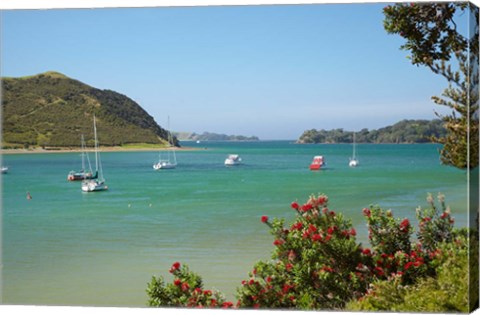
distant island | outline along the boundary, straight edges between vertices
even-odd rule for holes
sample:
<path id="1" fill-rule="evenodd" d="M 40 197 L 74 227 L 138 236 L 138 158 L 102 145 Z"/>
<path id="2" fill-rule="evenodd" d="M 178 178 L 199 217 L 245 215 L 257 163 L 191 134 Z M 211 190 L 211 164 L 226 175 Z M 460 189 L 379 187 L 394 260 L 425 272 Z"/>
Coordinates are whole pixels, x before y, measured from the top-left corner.
<path id="1" fill-rule="evenodd" d="M 120 146 L 137 145 L 155 147 L 162 147 L 167 143 L 168 135 L 167 131 L 156 123 L 153 117 L 148 114 L 141 106 L 126 96 L 111 90 L 103 90 L 95 88 L 56 72 L 47 72 L 38 75 L 16 78 L 2 78 L 2 103 L 3 119 L 2 130 L 3 134 L 2 149 L 35 148 L 64 148 L 79 147 L 81 134 L 85 136 L 87 146 L 93 146 L 93 113 L 97 118 L 97 126 L 101 146 Z M 174 143 L 178 145 L 178 140 L 174 139 Z"/>
<path id="2" fill-rule="evenodd" d="M 355 133 L 356 143 L 425 143 L 432 142 L 432 137 L 442 137 L 446 135 L 446 130 L 443 126 L 443 122 L 437 118 L 433 120 L 403 120 L 393 125 L 374 130 L 369 130 L 365 128 Z M 353 143 L 353 131 L 346 131 L 342 128 L 329 130 L 320 130 L 312 129 L 304 132 L 297 141 L 297 143 Z"/>
<path id="3" fill-rule="evenodd" d="M 208 132 L 204 132 L 201 134 L 186 132 L 173 132 L 173 136 L 174 135 L 181 141 L 259 141 L 259 138 L 255 136 L 250 136 L 250 137 L 239 135 L 231 135 L 212 133 Z"/>

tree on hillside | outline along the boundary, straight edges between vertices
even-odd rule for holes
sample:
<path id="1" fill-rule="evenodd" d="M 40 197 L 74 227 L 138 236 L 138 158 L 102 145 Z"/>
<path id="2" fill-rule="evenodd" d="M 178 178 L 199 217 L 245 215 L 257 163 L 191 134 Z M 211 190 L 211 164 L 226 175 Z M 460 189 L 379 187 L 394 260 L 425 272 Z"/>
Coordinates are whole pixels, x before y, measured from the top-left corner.
<path id="1" fill-rule="evenodd" d="M 426 66 L 436 74 L 443 76 L 449 84 L 440 97 L 434 95 L 432 99 L 436 104 L 449 107 L 453 112 L 449 115 L 435 114 L 442 120 L 448 132 L 446 136 L 433 139 L 437 142 L 443 144 L 441 155 L 442 162 L 463 169 L 478 167 L 478 105 L 478 59 L 479 15 L 478 8 L 466 2 L 442 2 L 440 3 L 420 3 L 400 4 L 384 7 L 384 28 L 390 34 L 398 34 L 407 41 L 400 49 L 409 50 L 411 63 L 418 66 Z M 460 28 L 457 24 L 458 19 L 470 19 L 468 34 L 461 34 Z"/>

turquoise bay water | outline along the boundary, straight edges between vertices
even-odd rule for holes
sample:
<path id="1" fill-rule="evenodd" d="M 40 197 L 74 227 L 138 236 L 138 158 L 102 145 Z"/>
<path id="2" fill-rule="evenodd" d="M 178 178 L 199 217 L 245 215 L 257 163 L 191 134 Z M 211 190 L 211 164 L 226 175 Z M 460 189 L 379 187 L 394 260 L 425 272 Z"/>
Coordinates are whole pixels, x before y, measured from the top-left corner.
<path id="1" fill-rule="evenodd" d="M 152 275 L 164 276 L 167 281 L 172 281 L 168 270 L 173 262 L 180 261 L 202 276 L 206 287 L 219 289 L 233 300 L 236 288 L 247 276 L 255 261 L 269 259 L 273 241 L 266 227 L 260 221 L 261 215 L 293 219 L 294 213 L 289 206 L 292 201 L 304 202 L 312 193 L 325 193 L 329 196 L 331 209 L 342 212 L 351 219 L 358 232 L 359 240 L 366 244 L 366 229 L 361 213 L 362 208 L 374 203 L 392 209 L 395 215 L 414 219 L 416 206 L 424 206 L 427 193 L 444 193 L 458 225 L 467 225 L 467 185 L 465 172 L 449 167 L 440 165 L 436 145 L 385 145 L 359 144 L 357 148 L 361 165 L 357 168 L 347 167 L 352 148 L 348 145 L 298 145 L 286 141 L 224 142 L 183 143 L 184 146 L 198 147 L 202 150 L 177 152 L 178 167 L 174 170 L 153 171 L 152 165 L 158 158 L 158 152 L 102 152 L 103 169 L 110 189 L 106 192 L 81 193 L 80 182 L 69 182 L 65 179 L 69 171 L 80 167 L 79 153 L 3 155 L 3 163 L 9 167 L 9 173 L 3 176 L 2 216 L 3 224 L 3 304 L 122 306 L 145 307 L 147 299 L 145 289 Z M 312 157 L 320 154 L 326 157 L 327 169 L 316 173 L 307 170 Z M 229 153 L 241 154 L 245 165 L 225 168 L 223 161 Z M 33 195 L 33 200 L 25 200 L 27 190 Z"/>

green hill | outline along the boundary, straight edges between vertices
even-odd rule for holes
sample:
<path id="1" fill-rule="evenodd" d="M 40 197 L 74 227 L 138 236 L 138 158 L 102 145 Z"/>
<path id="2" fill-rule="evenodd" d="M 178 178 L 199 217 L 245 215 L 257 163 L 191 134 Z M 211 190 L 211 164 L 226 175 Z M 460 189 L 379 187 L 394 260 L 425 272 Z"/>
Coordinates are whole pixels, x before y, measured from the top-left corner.
<path id="1" fill-rule="evenodd" d="M 159 126 L 151 116 L 135 102 L 126 96 L 110 90 L 102 90 L 95 88 L 56 72 L 47 72 L 39 75 L 17 78 L 2 78 L 2 101 L 3 119 L 2 130 L 3 134 L 2 148 L 9 148 L 35 146 L 42 147 L 78 147 L 80 143 L 80 135 L 84 134 L 88 146 L 93 146 L 93 114 L 96 115 L 99 141 L 102 146 L 119 146 L 138 143 L 154 145 L 164 145 L 167 138 L 167 131 Z"/>
<path id="2" fill-rule="evenodd" d="M 356 142 L 361 143 L 420 143 L 431 142 L 432 137 L 444 137 L 446 134 L 446 130 L 443 126 L 443 122 L 437 118 L 433 120 L 403 120 L 393 125 L 373 130 L 363 129 L 355 133 L 356 137 Z M 304 132 L 297 141 L 297 143 L 351 143 L 353 140 L 353 132 L 340 128 L 331 130 L 320 130 L 312 129 Z"/>

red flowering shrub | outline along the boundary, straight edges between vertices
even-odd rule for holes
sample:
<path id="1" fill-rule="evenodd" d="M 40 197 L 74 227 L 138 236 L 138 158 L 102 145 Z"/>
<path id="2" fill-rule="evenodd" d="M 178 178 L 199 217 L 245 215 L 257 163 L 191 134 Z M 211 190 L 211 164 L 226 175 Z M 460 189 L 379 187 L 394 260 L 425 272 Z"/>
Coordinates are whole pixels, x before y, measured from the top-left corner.
<path id="1" fill-rule="evenodd" d="M 372 207 L 363 209 L 363 213 L 366 218 L 369 229 L 369 239 L 375 252 L 382 253 L 389 255 L 394 255 L 397 251 L 410 252 L 411 248 L 410 237 L 413 232 L 408 219 L 399 220 L 394 218 L 391 210 L 384 211 L 379 206 L 370 206 Z"/>
<path id="2" fill-rule="evenodd" d="M 365 254 L 355 238 L 356 232 L 349 221 L 344 219 L 342 215 L 328 209 L 328 200 L 326 196 L 321 195 L 317 197 L 312 196 L 306 203 L 300 206 L 295 201 L 291 206 L 297 213 L 296 220 L 285 228 L 283 220 L 275 219 L 268 224 L 274 237 L 275 248 L 272 256 L 273 262 L 260 262 L 255 265 L 249 279 L 242 282 L 242 287 L 238 288 L 239 307 L 260 308 L 340 309 L 350 298 L 361 296 L 366 290 L 372 273 L 366 265 L 370 265 L 371 257 Z"/>
<path id="3" fill-rule="evenodd" d="M 445 204 L 444 195 L 440 194 L 437 196 L 441 206 L 441 215 L 434 202 L 433 198 L 430 193 L 426 199 L 430 205 L 430 209 L 424 209 L 418 208 L 416 213 L 419 224 L 419 229 L 417 233 L 417 237 L 421 243 L 424 250 L 431 252 L 435 251 L 439 244 L 445 241 L 449 242 L 452 241 L 453 235 L 453 227 L 454 221 L 450 214 L 450 209 Z"/>
<path id="4" fill-rule="evenodd" d="M 198 275 L 190 271 L 188 266 L 175 262 L 171 267 L 170 272 L 175 277 L 173 283 L 165 285 L 164 281 L 162 277 L 156 278 L 152 276 L 152 281 L 148 284 L 147 293 L 149 296 L 148 306 L 178 307 L 217 308 L 219 307 L 230 308 L 234 305 L 230 302 L 226 302 L 222 294 L 217 291 L 204 290 L 202 280 Z"/>
<path id="5" fill-rule="evenodd" d="M 257 262 L 248 277 L 237 290 L 237 308 L 290 308 L 311 310 L 318 309 L 343 309 L 347 302 L 356 300 L 362 305 L 361 299 L 368 298 L 369 303 L 373 303 L 376 290 L 372 289 L 371 284 L 380 284 L 377 288 L 394 288 L 399 296 L 406 293 L 405 289 L 427 276 L 435 277 L 442 262 L 438 257 L 448 257 L 441 251 L 441 247 L 454 241 L 453 220 L 440 195 L 443 212 L 439 215 L 429 195 L 430 208 L 426 210 L 418 209 L 417 216 L 419 220 L 418 243 L 413 245 L 410 239 L 413 229 L 408 219 L 396 219 L 390 210 L 384 211 L 376 205 L 362 210 L 367 221 L 372 248 L 363 248 L 356 240 L 356 231 L 352 226 L 351 222 L 328 208 L 328 199 L 325 195 L 313 196 L 303 205 L 293 202 L 290 207 L 296 212 L 296 219 L 290 224 L 286 225 L 283 219 L 270 219 L 266 216 L 261 216 L 260 221 L 268 227 L 274 238 L 273 244 L 274 248 L 271 262 Z M 204 290 L 201 278 L 176 261 L 169 270 L 174 277 L 173 283 L 165 285 L 163 278 L 153 278 L 147 289 L 150 306 L 229 308 L 235 306 L 216 291 Z"/>

